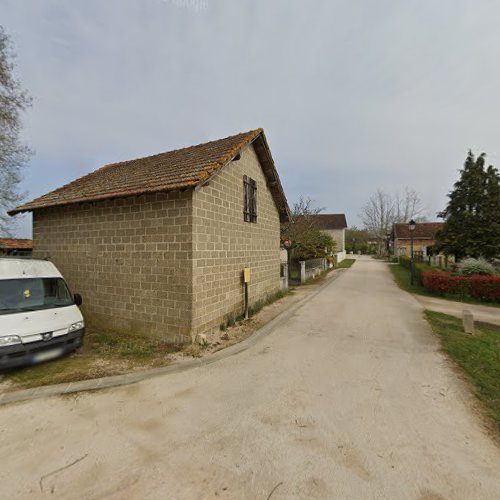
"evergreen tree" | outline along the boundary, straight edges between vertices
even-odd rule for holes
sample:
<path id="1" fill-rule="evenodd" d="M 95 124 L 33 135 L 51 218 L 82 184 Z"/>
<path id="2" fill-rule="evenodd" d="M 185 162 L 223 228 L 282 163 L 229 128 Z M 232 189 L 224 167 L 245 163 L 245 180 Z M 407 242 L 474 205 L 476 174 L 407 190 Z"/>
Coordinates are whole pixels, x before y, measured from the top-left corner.
<path id="1" fill-rule="evenodd" d="M 500 256 L 500 176 L 497 169 L 492 166 L 485 168 L 485 162 L 486 154 L 482 154 L 476 159 L 470 150 L 463 168 L 460 172 L 460 178 L 454 185 L 454 189 L 448 194 L 449 200 L 447 208 L 439 215 L 445 219 L 445 223 L 437 238 L 437 248 L 449 254 L 454 254 L 458 259 L 466 256 L 491 258 Z"/>
<path id="2" fill-rule="evenodd" d="M 486 257 L 500 257 L 500 176 L 497 169 L 490 165 L 486 172 L 486 198 L 484 206 L 484 214 L 486 222 L 485 246 L 482 255 Z"/>

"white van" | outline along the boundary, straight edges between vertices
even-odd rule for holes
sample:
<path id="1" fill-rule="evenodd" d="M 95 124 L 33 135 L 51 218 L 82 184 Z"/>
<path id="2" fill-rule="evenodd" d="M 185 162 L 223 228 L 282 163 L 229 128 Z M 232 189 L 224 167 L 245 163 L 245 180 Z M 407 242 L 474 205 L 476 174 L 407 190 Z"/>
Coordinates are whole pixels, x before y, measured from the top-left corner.
<path id="1" fill-rule="evenodd" d="M 0 258 L 0 369 L 9 368 L 46 361 L 70 352 L 82 345 L 85 327 L 82 315 L 78 307 L 83 299 L 77 294 L 72 296 L 64 279 L 53 263 L 43 260 L 7 258 Z"/>

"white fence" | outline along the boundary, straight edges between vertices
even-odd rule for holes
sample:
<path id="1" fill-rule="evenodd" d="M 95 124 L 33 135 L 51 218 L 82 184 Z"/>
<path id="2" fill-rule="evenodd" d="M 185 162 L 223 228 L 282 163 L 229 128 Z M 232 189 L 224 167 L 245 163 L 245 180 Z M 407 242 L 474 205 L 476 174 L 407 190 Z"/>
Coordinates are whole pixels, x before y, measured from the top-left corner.
<path id="1" fill-rule="evenodd" d="M 313 259 L 305 261 L 299 261 L 300 265 L 300 282 L 303 283 L 309 279 L 314 278 L 327 269 L 327 262 L 326 258 L 322 258 L 318 259 Z"/>
<path id="2" fill-rule="evenodd" d="M 336 262 L 339 263 L 343 261 L 346 257 L 346 252 L 345 250 L 341 252 L 338 252 L 334 255 L 336 255 Z"/>

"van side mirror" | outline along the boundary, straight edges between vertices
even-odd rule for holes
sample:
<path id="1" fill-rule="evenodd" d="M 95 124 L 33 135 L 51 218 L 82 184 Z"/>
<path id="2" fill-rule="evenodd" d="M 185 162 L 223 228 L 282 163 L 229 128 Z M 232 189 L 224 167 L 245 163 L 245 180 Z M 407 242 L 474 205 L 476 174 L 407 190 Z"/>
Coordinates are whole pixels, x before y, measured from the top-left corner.
<path id="1" fill-rule="evenodd" d="M 82 300 L 82 296 L 79 294 L 74 294 L 74 303 L 78 306 L 80 306 L 81 305 L 83 301 Z"/>

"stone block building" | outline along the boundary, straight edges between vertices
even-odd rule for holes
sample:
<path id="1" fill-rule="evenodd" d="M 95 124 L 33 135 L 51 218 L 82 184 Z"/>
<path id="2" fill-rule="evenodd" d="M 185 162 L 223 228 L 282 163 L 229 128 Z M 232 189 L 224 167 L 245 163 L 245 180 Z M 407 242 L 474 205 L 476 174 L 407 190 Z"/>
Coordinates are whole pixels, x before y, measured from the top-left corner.
<path id="1" fill-rule="evenodd" d="M 443 227 L 444 223 L 434 222 L 421 222 L 416 224 L 415 229 L 412 236 L 408 223 L 397 223 L 393 225 L 391 236 L 391 253 L 395 256 L 410 256 L 411 240 L 413 235 L 413 242 L 414 254 L 424 259 L 428 254 L 428 249 L 435 244 L 437 232 Z"/>
<path id="2" fill-rule="evenodd" d="M 243 268 L 251 267 L 250 303 L 263 299 L 280 289 L 280 222 L 289 219 L 289 208 L 263 130 L 259 129 L 207 143 L 143 158 L 107 165 L 65 186 L 12 210 L 10 214 L 33 211 L 33 256 L 52 260 L 67 279 L 72 290 L 84 297 L 83 312 L 88 324 L 102 329 L 156 336 L 174 342 L 187 342 L 195 335 L 218 327 L 228 316 L 241 313 L 244 305 Z"/>

